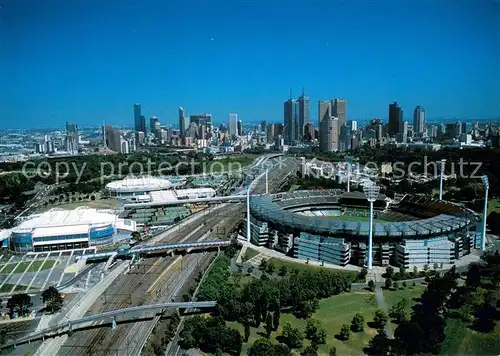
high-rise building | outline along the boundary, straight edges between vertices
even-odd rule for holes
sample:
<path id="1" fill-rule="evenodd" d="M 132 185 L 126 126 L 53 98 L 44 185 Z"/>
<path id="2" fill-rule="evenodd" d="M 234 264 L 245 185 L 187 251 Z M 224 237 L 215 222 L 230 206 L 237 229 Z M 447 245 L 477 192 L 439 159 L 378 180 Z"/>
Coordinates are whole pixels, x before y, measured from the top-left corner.
<path id="1" fill-rule="evenodd" d="M 331 103 L 331 115 L 338 118 L 339 122 L 339 128 L 345 125 L 346 125 L 346 118 L 347 120 L 346 111 L 346 100 L 344 99 L 333 99 Z"/>
<path id="2" fill-rule="evenodd" d="M 320 150 L 323 152 L 328 152 L 337 151 L 339 148 L 339 119 L 335 117 L 331 116 L 331 117 L 323 119 L 321 122 L 321 127 L 319 131 L 320 137 Z"/>
<path id="3" fill-rule="evenodd" d="M 238 133 L 238 114 L 233 113 L 228 115 L 228 125 L 229 135 L 232 139 L 233 136 L 239 136 Z"/>
<path id="4" fill-rule="evenodd" d="M 157 127 L 156 127 L 159 122 L 158 118 L 156 116 L 152 116 L 151 118 L 150 116 L 150 131 L 153 135 L 157 136 L 156 131 Z"/>
<path id="5" fill-rule="evenodd" d="M 420 105 L 419 105 L 414 109 L 413 122 L 413 127 L 414 135 L 417 137 L 421 137 L 424 135 L 425 131 L 425 109 Z"/>
<path id="6" fill-rule="evenodd" d="M 238 120 L 237 127 L 237 132 L 238 136 L 243 136 L 242 121 L 240 120 Z"/>
<path id="7" fill-rule="evenodd" d="M 403 128 L 403 112 L 401 108 L 399 106 L 397 102 L 395 102 L 389 105 L 389 129 L 388 131 L 391 136 L 395 136 L 397 134 L 402 132 Z"/>
<path id="8" fill-rule="evenodd" d="M 298 139 L 299 114 L 299 104 L 297 101 L 290 98 L 290 99 L 284 102 L 284 138 L 285 144 L 289 145 L 293 145 Z"/>
<path id="9" fill-rule="evenodd" d="M 351 132 L 353 132 L 357 131 L 357 121 L 353 120 L 349 120 L 348 123 L 348 127 Z"/>
<path id="10" fill-rule="evenodd" d="M 267 131 L 266 132 L 267 126 L 267 122 L 264 120 L 262 120 L 260 126 L 261 128 L 260 129 L 262 133 L 266 133 Z"/>
<path id="11" fill-rule="evenodd" d="M 137 103 L 136 105 L 135 103 L 133 107 L 134 111 L 134 125 L 135 131 L 141 131 L 145 132 L 141 124 L 141 104 Z"/>
<path id="12" fill-rule="evenodd" d="M 314 125 L 310 122 L 304 125 L 304 141 L 313 141 L 315 138 L 315 130 Z"/>
<path id="13" fill-rule="evenodd" d="M 323 119 L 328 118 L 332 115 L 331 106 L 331 101 L 321 100 L 318 103 L 318 127 L 321 131 L 321 123 Z"/>
<path id="14" fill-rule="evenodd" d="M 103 128 L 105 149 L 106 148 L 112 151 L 120 153 L 127 153 L 128 149 L 125 149 L 125 147 L 122 147 L 122 141 L 121 132 L 118 130 L 113 129 L 113 127 L 109 125 L 105 125 Z"/>
<path id="15" fill-rule="evenodd" d="M 65 139 L 66 147 L 66 151 L 72 154 L 76 154 L 78 152 L 79 138 L 78 125 L 67 121 L 66 126 L 66 135 Z"/>
<path id="16" fill-rule="evenodd" d="M 146 136 L 147 134 L 147 133 L 146 118 L 144 115 L 141 115 L 140 118 L 140 130 L 137 131 L 143 131 Z"/>
<path id="17" fill-rule="evenodd" d="M 186 130 L 188 129 L 190 122 L 190 120 L 186 115 L 185 109 L 183 107 L 179 107 L 178 115 L 180 132 L 180 136 L 181 138 L 185 137 Z"/>
<path id="18" fill-rule="evenodd" d="M 298 100 L 299 107 L 298 124 L 297 140 L 302 140 L 304 136 L 304 126 L 310 122 L 310 113 L 309 100 L 308 96 L 306 96 L 304 90 Z"/>

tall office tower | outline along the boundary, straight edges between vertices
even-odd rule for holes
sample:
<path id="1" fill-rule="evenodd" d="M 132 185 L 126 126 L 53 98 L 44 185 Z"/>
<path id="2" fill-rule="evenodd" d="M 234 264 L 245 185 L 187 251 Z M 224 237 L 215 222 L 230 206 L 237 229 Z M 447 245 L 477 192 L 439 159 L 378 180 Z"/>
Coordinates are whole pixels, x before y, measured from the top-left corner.
<path id="1" fill-rule="evenodd" d="M 186 115 L 185 109 L 183 107 L 179 107 L 179 120 L 180 136 L 181 138 L 185 137 L 185 133 L 189 126 L 190 122 L 190 120 Z"/>
<path id="2" fill-rule="evenodd" d="M 137 146 L 144 143 L 145 136 L 144 132 L 140 131 L 138 132 L 136 132 L 135 141 Z"/>
<path id="3" fill-rule="evenodd" d="M 297 140 L 302 140 L 304 136 L 304 126 L 310 122 L 310 108 L 309 103 L 310 103 L 308 95 L 307 97 L 303 89 L 302 95 L 298 98 L 299 109 L 298 124 Z"/>
<path id="4" fill-rule="evenodd" d="M 185 137 L 196 138 L 198 133 L 198 126 L 195 122 L 191 122 L 189 126 Z"/>
<path id="5" fill-rule="evenodd" d="M 260 125 L 261 127 L 261 132 L 266 133 L 267 133 L 267 122 L 264 120 L 262 120 Z"/>
<path id="6" fill-rule="evenodd" d="M 321 100 L 318 103 L 318 129 L 321 130 L 321 123 L 323 119 L 328 118 L 332 115 L 331 106 L 331 101 Z"/>
<path id="7" fill-rule="evenodd" d="M 419 105 L 414 109 L 413 122 L 413 127 L 414 135 L 417 137 L 421 137 L 424 135 L 425 131 L 425 109 L 420 105 Z"/>
<path id="8" fill-rule="evenodd" d="M 141 104 L 138 103 L 133 105 L 134 113 L 134 125 L 135 131 L 141 131 L 145 132 L 146 131 L 142 130 L 141 121 Z"/>
<path id="9" fill-rule="evenodd" d="M 461 131 L 460 129 L 461 134 L 467 133 L 467 122 L 463 121 L 459 124 L 461 125 Z"/>
<path id="10" fill-rule="evenodd" d="M 267 142 L 269 142 L 269 143 L 274 141 L 275 131 L 275 125 L 273 124 L 268 124 L 266 128 L 266 132 Z"/>
<path id="11" fill-rule="evenodd" d="M 283 134 L 283 124 L 281 123 L 273 123 L 274 129 L 274 135 L 277 136 L 282 136 Z"/>
<path id="12" fill-rule="evenodd" d="M 160 122 L 156 116 L 152 116 L 151 118 L 150 116 L 150 132 L 154 135 L 156 136 L 156 124 Z"/>
<path id="13" fill-rule="evenodd" d="M 155 126 L 152 132 L 157 139 L 160 140 L 162 139 L 162 131 L 161 125 L 159 121 L 157 121 L 156 123 L 155 121 Z"/>
<path id="14" fill-rule="evenodd" d="M 320 135 L 320 150 L 323 152 L 331 152 L 339 150 L 339 122 L 338 118 L 334 117 L 330 117 L 322 120 L 321 123 L 321 127 L 319 131 Z"/>
<path id="15" fill-rule="evenodd" d="M 313 141 L 315 138 L 315 130 L 314 125 L 310 122 L 304 125 L 304 141 Z"/>
<path id="16" fill-rule="evenodd" d="M 344 99 L 333 99 L 331 103 L 331 115 L 338 118 L 339 122 L 339 128 L 347 124 L 346 117 L 346 100 Z"/>
<path id="17" fill-rule="evenodd" d="M 284 138 L 285 144 L 289 145 L 293 145 L 297 141 L 298 137 L 299 115 L 299 104 L 297 101 L 290 98 L 290 99 L 284 102 L 284 134 Z"/>
<path id="18" fill-rule="evenodd" d="M 79 140 L 78 125 L 67 121 L 66 126 L 66 135 L 65 139 L 66 145 L 66 151 L 72 154 L 76 154 L 78 151 Z"/>
<path id="19" fill-rule="evenodd" d="M 243 136 L 242 121 L 240 120 L 238 120 L 237 125 L 237 132 L 238 136 Z"/>
<path id="20" fill-rule="evenodd" d="M 401 108 L 399 106 L 397 102 L 395 102 L 389 105 L 389 133 L 391 136 L 395 136 L 397 134 L 402 132 L 403 126 L 403 112 Z"/>
<path id="21" fill-rule="evenodd" d="M 229 114 L 228 119 L 228 125 L 229 135 L 231 139 L 234 136 L 239 136 L 238 133 L 238 114 L 232 113 L 234 114 Z"/>
<path id="22" fill-rule="evenodd" d="M 145 135 L 147 135 L 147 132 L 146 119 L 144 115 L 141 115 L 140 118 L 140 131 L 144 132 Z"/>
<path id="23" fill-rule="evenodd" d="M 348 129 L 352 132 L 358 131 L 357 130 L 357 121 L 351 120 L 349 120 L 348 123 Z"/>
<path id="24" fill-rule="evenodd" d="M 113 129 L 113 127 L 109 125 L 107 125 L 103 127 L 105 148 L 107 148 L 115 152 L 122 153 L 129 153 L 127 152 L 122 152 L 125 151 L 125 147 L 122 147 L 122 143 L 121 132 L 118 130 Z"/>

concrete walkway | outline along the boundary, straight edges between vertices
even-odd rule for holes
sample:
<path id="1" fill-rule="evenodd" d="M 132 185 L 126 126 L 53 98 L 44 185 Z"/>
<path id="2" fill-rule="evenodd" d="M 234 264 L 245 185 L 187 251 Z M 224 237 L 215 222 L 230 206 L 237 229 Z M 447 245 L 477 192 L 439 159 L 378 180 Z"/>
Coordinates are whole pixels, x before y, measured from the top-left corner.
<path id="1" fill-rule="evenodd" d="M 381 286 L 377 285 L 375 289 L 375 292 L 377 301 L 379 308 L 383 311 L 388 315 L 388 308 L 386 303 L 385 300 Z M 389 338 L 393 339 L 394 337 L 391 325 L 390 326 L 390 321 L 388 321 L 384 329 L 386 333 Z"/>

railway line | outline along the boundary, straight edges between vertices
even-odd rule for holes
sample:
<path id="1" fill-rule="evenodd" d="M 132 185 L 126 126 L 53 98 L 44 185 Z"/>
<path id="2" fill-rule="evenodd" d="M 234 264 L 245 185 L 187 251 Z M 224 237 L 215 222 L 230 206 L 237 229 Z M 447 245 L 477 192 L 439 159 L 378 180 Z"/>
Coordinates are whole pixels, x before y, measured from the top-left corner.
<path id="1" fill-rule="evenodd" d="M 166 301 L 175 297 L 180 288 L 191 275 L 196 272 L 196 266 L 207 260 L 214 253 L 204 253 L 182 256 L 172 256 L 143 259 L 126 274 L 120 275 L 90 309 L 86 314 L 93 314 L 131 306 Z M 59 354 L 66 355 L 107 355 L 115 353 L 137 355 L 140 351 L 153 321 L 149 320 L 139 323 L 119 324 L 115 331 L 109 328 L 97 328 L 83 332 L 77 331 L 69 338 L 61 348 Z M 235 204 L 215 210 L 212 215 L 207 216 L 202 226 L 190 229 L 181 229 L 170 234 L 168 242 L 201 241 L 208 236 L 215 233 L 218 227 L 224 227 L 226 232 L 230 226 L 236 226 L 242 219 L 242 204 Z"/>

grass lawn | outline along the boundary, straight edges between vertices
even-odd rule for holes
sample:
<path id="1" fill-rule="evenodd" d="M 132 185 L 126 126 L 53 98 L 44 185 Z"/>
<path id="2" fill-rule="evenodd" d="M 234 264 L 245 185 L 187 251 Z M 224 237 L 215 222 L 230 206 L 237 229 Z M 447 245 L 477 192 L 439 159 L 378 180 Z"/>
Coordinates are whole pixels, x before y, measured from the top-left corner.
<path id="1" fill-rule="evenodd" d="M 489 333 L 485 334 L 471 330 L 464 322 L 458 319 L 448 318 L 446 324 L 445 331 L 446 337 L 445 341 L 441 344 L 441 355 L 496 355 L 500 354 L 500 327 L 497 323 L 495 330 Z"/>
<path id="2" fill-rule="evenodd" d="M 410 285 L 403 289 L 399 289 L 396 291 L 383 289 L 384 298 L 389 309 L 390 308 L 397 303 L 401 298 L 406 297 L 410 302 L 412 306 L 418 302 L 414 298 L 419 298 L 425 289 L 425 286 L 418 284 L 414 287 L 412 287 L 410 282 Z M 401 287 L 401 282 L 398 282 L 400 285 Z"/>
<path id="3" fill-rule="evenodd" d="M 253 157 L 242 156 L 242 157 L 229 158 L 216 160 L 212 161 L 211 163 L 206 165 L 206 173 L 227 173 L 233 171 L 237 171 L 244 167 L 249 165 L 253 163 L 254 159 Z"/>
<path id="4" fill-rule="evenodd" d="M 272 257 L 267 261 L 273 263 L 275 267 L 275 271 L 279 271 L 280 267 L 285 265 L 290 273 L 293 269 L 297 269 L 300 271 L 311 269 L 318 269 L 322 268 L 334 272 L 344 275 L 349 278 L 350 277 L 354 282 L 357 278 L 358 273 L 354 271 L 348 271 L 340 269 L 335 269 L 329 268 L 313 265 L 293 262 Z"/>
<path id="5" fill-rule="evenodd" d="M 12 284 L 4 284 L 0 289 L 0 293 L 9 293 L 12 289 L 14 285 Z M 28 286 L 24 285 L 17 285 L 15 289 L 14 288 L 14 292 L 19 291 L 25 291 Z"/>
<path id="6" fill-rule="evenodd" d="M 247 248 L 243 257 L 243 260 L 246 261 L 247 261 L 253 257 L 259 254 L 260 253 L 256 250 L 251 248 Z"/>
<path id="7" fill-rule="evenodd" d="M 15 269 L 14 273 L 32 272 L 36 272 L 43 264 L 42 270 L 50 268 L 56 263 L 56 260 L 48 260 L 44 263 L 44 260 L 35 261 L 30 265 L 31 261 L 26 261 L 22 262 L 18 265 L 17 263 L 8 263 L 2 271 L 1 274 L 8 274 Z"/>
<path id="8" fill-rule="evenodd" d="M 366 293 L 346 293 L 328 298 L 320 301 L 320 306 L 318 310 L 312 317 L 320 321 L 327 332 L 327 344 L 318 346 L 318 355 L 327 355 L 329 350 L 333 346 L 337 347 L 337 355 L 363 355 L 362 349 L 367 346 L 370 339 L 376 334 L 376 330 L 368 327 L 366 322 L 372 321 L 374 312 L 377 308 L 376 300 L 373 293 Z M 365 331 L 361 333 L 351 333 L 350 339 L 346 341 L 341 341 L 335 338 L 335 335 L 339 333 L 343 323 L 350 323 L 354 315 L 359 312 L 365 316 Z M 280 335 L 283 326 L 289 321 L 294 327 L 301 327 L 305 330 L 306 320 L 302 319 L 297 319 L 294 315 L 286 313 L 282 313 L 278 330 L 271 334 L 271 341 L 276 342 L 276 337 Z M 265 325 L 264 323 L 258 328 L 251 328 L 251 334 L 248 343 L 243 344 L 242 354 L 247 354 L 247 350 L 253 343 L 257 339 L 265 335 Z M 243 325 L 233 322 L 227 324 L 238 330 L 244 335 L 244 330 Z M 310 344 L 309 340 L 304 340 L 304 348 Z"/>

